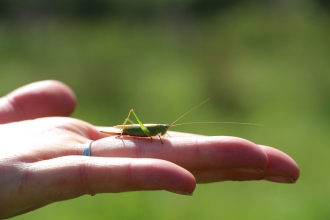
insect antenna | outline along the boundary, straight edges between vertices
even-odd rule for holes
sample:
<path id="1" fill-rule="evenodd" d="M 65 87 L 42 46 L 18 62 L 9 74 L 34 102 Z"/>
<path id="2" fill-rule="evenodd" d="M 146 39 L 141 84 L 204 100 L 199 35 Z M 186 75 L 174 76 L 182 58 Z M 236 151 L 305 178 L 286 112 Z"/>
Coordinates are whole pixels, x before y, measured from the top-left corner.
<path id="1" fill-rule="evenodd" d="M 171 126 L 175 125 L 173 124 L 175 123 L 181 119 L 183 117 L 192 111 L 206 102 L 210 100 L 210 98 L 206 100 L 194 107 L 182 115 L 172 123 L 169 125 Z"/>
<path id="2" fill-rule="evenodd" d="M 172 124 L 171 123 L 171 127 L 176 126 L 182 125 L 195 124 L 234 124 L 247 125 L 262 126 L 266 126 L 262 124 L 248 123 L 232 122 L 186 122 L 188 123 Z"/>

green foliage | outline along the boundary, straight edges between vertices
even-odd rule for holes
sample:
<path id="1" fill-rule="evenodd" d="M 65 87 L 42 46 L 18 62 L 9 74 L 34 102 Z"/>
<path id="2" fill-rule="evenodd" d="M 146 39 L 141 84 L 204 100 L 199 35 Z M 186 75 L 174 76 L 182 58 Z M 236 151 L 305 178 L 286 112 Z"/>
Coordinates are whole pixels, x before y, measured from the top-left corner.
<path id="1" fill-rule="evenodd" d="M 170 123 L 193 106 L 210 97 L 210 101 L 185 117 L 179 122 L 200 121 L 234 121 L 266 124 L 266 127 L 235 125 L 190 125 L 174 127 L 178 130 L 211 135 L 228 135 L 239 136 L 261 144 L 270 145 L 287 153 L 297 161 L 302 171 L 301 179 L 294 185 L 275 184 L 263 181 L 238 183 L 226 182 L 198 186 L 193 197 L 186 197 L 163 192 L 139 192 L 88 196 L 54 204 L 14 219 L 92 219 L 220 219 L 327 219 L 330 215 L 327 196 L 330 192 L 327 164 L 329 152 L 330 84 L 330 40 L 330 19 L 328 15 L 311 7 L 301 8 L 269 7 L 257 5 L 242 5 L 207 18 L 197 20 L 193 17 L 159 17 L 147 22 L 138 20 L 113 18 L 100 21 L 48 20 L 44 22 L 15 24 L 0 22 L 0 45 L 1 95 L 30 82 L 47 79 L 56 79 L 64 82 L 73 88 L 78 98 L 78 107 L 73 116 L 98 125 L 112 125 L 121 124 L 130 109 L 134 107 L 143 123 Z"/>

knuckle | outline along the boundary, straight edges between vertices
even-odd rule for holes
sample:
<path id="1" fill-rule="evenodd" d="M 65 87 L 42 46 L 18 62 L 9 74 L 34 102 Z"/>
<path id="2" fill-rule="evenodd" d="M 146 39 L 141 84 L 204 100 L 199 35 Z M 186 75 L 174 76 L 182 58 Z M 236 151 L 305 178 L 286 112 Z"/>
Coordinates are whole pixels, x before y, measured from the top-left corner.
<path id="1" fill-rule="evenodd" d="M 90 179 L 91 179 L 90 177 L 91 169 L 92 165 L 90 161 L 88 159 L 90 158 L 86 158 L 86 160 L 78 166 L 78 176 L 80 184 L 79 183 L 82 193 L 85 194 L 93 194 Z"/>

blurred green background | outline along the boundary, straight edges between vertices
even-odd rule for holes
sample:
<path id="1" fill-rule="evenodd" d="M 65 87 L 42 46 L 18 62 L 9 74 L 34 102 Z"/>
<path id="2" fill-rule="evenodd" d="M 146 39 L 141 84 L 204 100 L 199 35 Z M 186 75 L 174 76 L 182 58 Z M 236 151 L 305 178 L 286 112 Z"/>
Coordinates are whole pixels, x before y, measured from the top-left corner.
<path id="1" fill-rule="evenodd" d="M 35 1 L 0 0 L 0 94 L 4 95 L 13 89 L 35 81 L 50 79 L 59 80 L 69 85 L 77 94 L 78 106 L 73 116 L 97 125 L 112 125 L 121 124 L 130 109 L 134 107 L 143 123 L 171 123 L 182 114 L 207 98 L 211 100 L 185 117 L 179 122 L 200 121 L 228 121 L 260 123 L 267 127 L 238 125 L 188 125 L 175 127 L 175 130 L 211 135 L 227 135 L 243 137 L 254 142 L 275 147 L 289 154 L 298 164 L 301 170 L 301 177 L 295 185 L 278 184 L 264 181 L 238 182 L 226 182 L 198 185 L 193 197 L 181 196 L 162 191 L 156 192 L 135 192 L 86 196 L 73 200 L 56 203 L 13 219 L 183 219 L 330 219 L 330 193 L 328 164 L 330 152 L 330 9 L 328 1 L 297 0 L 293 1 L 274 0 L 270 1 L 228 1 L 201 0 L 123 1 L 115 0 Z"/>

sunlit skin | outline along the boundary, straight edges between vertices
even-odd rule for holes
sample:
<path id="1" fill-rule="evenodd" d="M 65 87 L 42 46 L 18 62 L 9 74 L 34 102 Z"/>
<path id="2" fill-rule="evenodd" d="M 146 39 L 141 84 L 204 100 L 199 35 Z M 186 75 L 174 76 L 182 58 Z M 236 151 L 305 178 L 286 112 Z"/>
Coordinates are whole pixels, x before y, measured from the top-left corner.
<path id="1" fill-rule="evenodd" d="M 208 183 L 224 181 L 266 180 L 282 183 L 293 183 L 299 179 L 299 169 L 294 160 L 284 153 L 274 148 L 253 143 L 247 140 L 235 137 L 212 136 L 212 137 L 176 132 L 169 132 L 170 137 L 163 139 L 163 145 L 158 138 L 151 143 L 149 137 L 133 137 L 125 136 L 118 138 L 114 135 L 109 136 L 98 132 L 101 128 L 84 121 L 68 117 L 75 108 L 76 98 L 72 90 L 62 83 L 55 81 L 43 81 L 20 88 L 0 99 L 0 150 L 0 201 L 6 201 L 0 203 L 0 218 L 6 218 L 28 212 L 54 202 L 71 199 L 87 194 L 122 192 L 142 190 L 164 190 L 184 195 L 192 195 L 197 183 Z M 80 156 L 88 140 L 93 140 L 90 157 Z M 108 127 L 103 129 L 110 130 L 115 128 Z"/>

